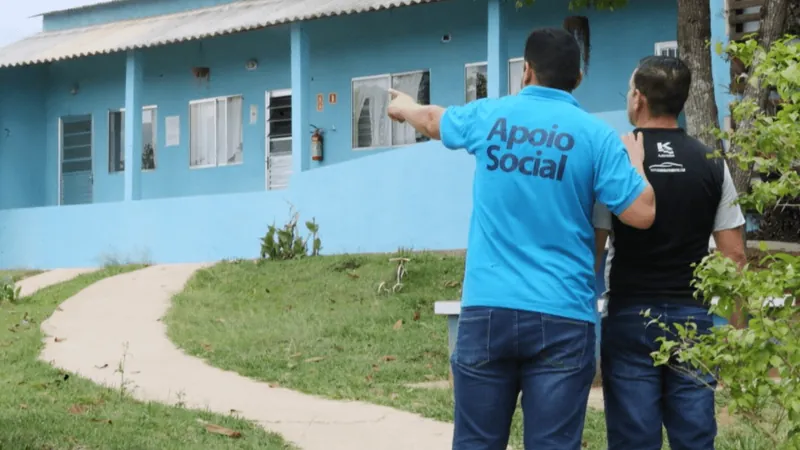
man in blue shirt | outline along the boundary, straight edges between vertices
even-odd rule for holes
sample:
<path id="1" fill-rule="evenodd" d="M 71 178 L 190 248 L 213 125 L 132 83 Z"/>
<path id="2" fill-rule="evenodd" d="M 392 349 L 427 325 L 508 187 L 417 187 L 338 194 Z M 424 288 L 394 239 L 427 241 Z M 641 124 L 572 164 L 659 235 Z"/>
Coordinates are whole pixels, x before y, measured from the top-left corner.
<path id="1" fill-rule="evenodd" d="M 394 120 L 408 122 L 417 130 L 453 149 L 465 149 L 477 159 L 461 314 L 456 345 L 452 357 L 455 397 L 455 426 L 453 450 L 505 450 L 518 396 L 522 391 L 526 450 L 579 450 L 588 396 L 595 370 L 595 335 L 596 307 L 592 210 L 596 199 L 626 223 L 636 228 L 648 228 L 655 217 L 655 197 L 643 174 L 643 148 L 633 135 L 625 136 L 625 145 L 609 126 L 581 109 L 571 93 L 581 81 L 581 50 L 573 36 L 560 28 L 533 31 L 526 41 L 522 91 L 518 95 L 494 99 L 482 99 L 463 106 L 441 107 L 419 105 L 407 95 L 392 90 L 388 114 Z"/>

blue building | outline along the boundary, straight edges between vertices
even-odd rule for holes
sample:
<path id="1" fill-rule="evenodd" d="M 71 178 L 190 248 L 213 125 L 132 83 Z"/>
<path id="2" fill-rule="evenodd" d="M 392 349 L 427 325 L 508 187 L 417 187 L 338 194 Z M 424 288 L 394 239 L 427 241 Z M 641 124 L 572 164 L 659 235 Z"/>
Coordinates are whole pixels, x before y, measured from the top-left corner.
<path id="1" fill-rule="evenodd" d="M 112 0 L 89 6 L 43 14 L 43 32 L 0 49 L 0 268 L 93 266 L 109 260 L 185 262 L 256 256 L 267 225 L 286 221 L 291 204 L 304 220 L 317 219 L 325 252 L 378 252 L 404 248 L 449 249 L 465 247 L 471 202 L 472 159 L 462 152 L 449 152 L 436 142 L 426 142 L 406 125 L 391 124 L 386 115 L 386 88 L 393 86 L 437 105 L 461 104 L 477 97 L 514 94 L 519 88 L 524 40 L 531 28 L 561 25 L 567 15 L 584 14 L 591 26 L 591 65 L 584 82 L 575 94 L 582 106 L 622 132 L 630 130 L 624 106 L 628 79 L 639 58 L 651 54 L 676 52 L 676 1 L 633 0 L 621 11 L 569 11 L 568 0 L 538 0 L 534 6 L 517 10 L 513 0 Z M 715 40 L 728 39 L 723 0 L 711 0 Z M 725 110 L 728 67 L 720 58 L 714 60 L 720 110 Z M 319 129 L 324 139 L 322 161 L 311 159 L 312 130 Z"/>

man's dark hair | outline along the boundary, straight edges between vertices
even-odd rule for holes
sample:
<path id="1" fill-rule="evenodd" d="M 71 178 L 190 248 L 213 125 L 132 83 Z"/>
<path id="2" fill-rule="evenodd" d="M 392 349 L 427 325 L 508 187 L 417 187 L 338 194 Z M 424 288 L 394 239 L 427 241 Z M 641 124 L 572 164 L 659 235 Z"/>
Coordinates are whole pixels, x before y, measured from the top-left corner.
<path id="1" fill-rule="evenodd" d="M 678 58 L 665 56 L 649 56 L 641 60 L 633 78 L 633 85 L 647 100 L 650 112 L 653 117 L 661 117 L 665 116 L 676 117 L 680 114 L 688 97 L 691 81 L 691 72 L 687 65 Z"/>
<path id="2" fill-rule="evenodd" d="M 530 34 L 526 42 L 524 57 L 535 73 L 539 86 L 547 87 L 572 92 L 577 86 L 580 80 L 581 64 L 581 49 L 575 37 L 568 31 L 556 28 L 544 28 L 535 30 Z"/>

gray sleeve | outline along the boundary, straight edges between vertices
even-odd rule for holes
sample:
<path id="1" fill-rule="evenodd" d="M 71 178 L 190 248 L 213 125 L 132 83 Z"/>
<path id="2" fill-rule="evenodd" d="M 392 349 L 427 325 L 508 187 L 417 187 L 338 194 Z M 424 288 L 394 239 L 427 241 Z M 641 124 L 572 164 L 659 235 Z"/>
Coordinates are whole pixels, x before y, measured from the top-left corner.
<path id="1" fill-rule="evenodd" d="M 596 202 L 593 209 L 592 219 L 593 225 L 595 229 L 601 229 L 610 231 L 612 228 L 612 219 L 610 210 L 606 206 L 599 202 Z"/>
<path id="2" fill-rule="evenodd" d="M 745 219 L 738 204 L 733 204 L 738 197 L 738 195 L 728 167 L 727 163 L 724 163 L 724 179 L 722 187 L 722 196 L 716 214 L 713 232 L 737 228 L 745 224 Z"/>

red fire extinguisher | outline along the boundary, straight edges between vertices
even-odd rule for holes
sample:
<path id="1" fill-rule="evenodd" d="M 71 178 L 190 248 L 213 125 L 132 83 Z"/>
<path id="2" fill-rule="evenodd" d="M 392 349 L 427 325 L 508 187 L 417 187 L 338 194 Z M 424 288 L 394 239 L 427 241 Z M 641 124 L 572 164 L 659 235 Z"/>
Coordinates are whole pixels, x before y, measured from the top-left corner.
<path id="1" fill-rule="evenodd" d="M 319 128 L 315 127 L 311 137 L 311 154 L 312 160 L 317 161 L 323 161 L 323 141 L 322 130 Z"/>

